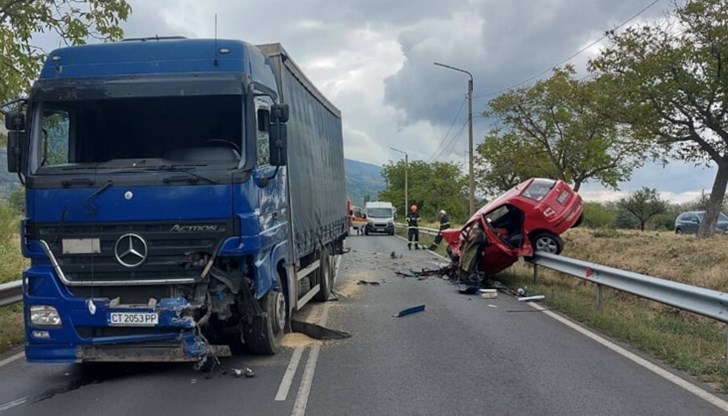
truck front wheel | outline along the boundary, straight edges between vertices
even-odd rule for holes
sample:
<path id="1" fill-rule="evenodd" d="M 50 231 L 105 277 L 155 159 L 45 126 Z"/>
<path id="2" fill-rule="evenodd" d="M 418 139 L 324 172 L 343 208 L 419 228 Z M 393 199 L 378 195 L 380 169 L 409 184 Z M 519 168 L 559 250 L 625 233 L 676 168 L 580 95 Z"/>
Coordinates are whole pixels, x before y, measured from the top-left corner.
<path id="1" fill-rule="evenodd" d="M 244 330 L 244 338 L 248 351 L 255 354 L 264 354 L 269 355 L 277 353 L 280 349 L 288 318 L 288 312 L 285 292 L 281 284 L 280 276 L 278 276 L 277 288 L 270 291 L 259 300 L 260 306 L 263 313 L 259 316 L 254 317 L 250 326 Z"/>

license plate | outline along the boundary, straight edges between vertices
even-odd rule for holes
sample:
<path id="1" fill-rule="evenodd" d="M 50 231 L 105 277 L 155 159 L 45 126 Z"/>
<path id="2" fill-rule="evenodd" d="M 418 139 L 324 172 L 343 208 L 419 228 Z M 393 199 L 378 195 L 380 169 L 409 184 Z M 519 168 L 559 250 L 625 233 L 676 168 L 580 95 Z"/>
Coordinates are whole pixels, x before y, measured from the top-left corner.
<path id="1" fill-rule="evenodd" d="M 557 199 L 557 201 L 559 204 L 563 204 L 569 196 L 568 190 L 567 192 L 566 190 L 562 192 Z"/>
<path id="2" fill-rule="evenodd" d="M 109 318 L 108 322 L 110 326 L 156 326 L 159 322 L 159 316 L 157 313 L 135 312 L 110 312 Z"/>

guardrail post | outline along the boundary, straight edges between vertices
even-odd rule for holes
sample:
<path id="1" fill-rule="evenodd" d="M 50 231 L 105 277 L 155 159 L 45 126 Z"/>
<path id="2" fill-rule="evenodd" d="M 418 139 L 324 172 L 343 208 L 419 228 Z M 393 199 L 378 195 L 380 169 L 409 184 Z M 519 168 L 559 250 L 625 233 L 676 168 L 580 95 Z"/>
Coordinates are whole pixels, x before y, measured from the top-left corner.
<path id="1" fill-rule="evenodd" d="M 597 284 L 596 287 L 596 306 L 597 310 L 601 312 L 602 308 L 603 295 L 602 286 L 603 285 Z"/>
<path id="2" fill-rule="evenodd" d="M 533 264 L 533 275 L 532 282 L 535 283 L 536 283 L 538 276 L 538 266 L 535 264 Z"/>

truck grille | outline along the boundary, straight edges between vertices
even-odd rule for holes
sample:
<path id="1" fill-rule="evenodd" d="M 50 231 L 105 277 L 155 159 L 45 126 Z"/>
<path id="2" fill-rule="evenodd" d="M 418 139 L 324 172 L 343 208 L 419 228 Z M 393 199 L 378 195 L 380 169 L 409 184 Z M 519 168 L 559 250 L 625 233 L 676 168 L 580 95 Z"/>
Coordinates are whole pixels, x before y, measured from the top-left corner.
<path id="1" fill-rule="evenodd" d="M 170 279 L 198 279 L 205 264 L 192 264 L 192 256 L 196 253 L 213 254 L 220 243 L 227 237 L 233 235 L 233 223 L 220 221 L 198 221 L 194 222 L 112 224 L 29 224 L 30 238 L 46 241 L 66 279 L 72 284 L 108 284 L 115 282 L 122 284 L 127 281 L 148 282 L 152 283 Z M 98 253 L 64 253 L 63 240 L 77 240 L 83 239 L 98 239 Z M 121 258 L 121 263 L 118 258 L 122 252 L 128 251 L 128 236 L 117 246 L 121 236 L 133 235 L 135 253 Z"/>

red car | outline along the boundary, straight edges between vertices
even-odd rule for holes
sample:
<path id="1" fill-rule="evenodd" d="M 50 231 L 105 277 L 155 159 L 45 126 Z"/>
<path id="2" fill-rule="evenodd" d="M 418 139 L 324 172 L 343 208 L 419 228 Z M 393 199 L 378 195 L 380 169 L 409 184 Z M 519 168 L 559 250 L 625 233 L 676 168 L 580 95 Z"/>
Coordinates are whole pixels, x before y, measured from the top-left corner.
<path id="1" fill-rule="evenodd" d="M 460 273 L 492 275 L 501 271 L 513 264 L 520 256 L 531 257 L 536 250 L 559 254 L 563 248 L 563 242 L 559 235 L 568 229 L 579 225 L 583 217 L 582 199 L 565 181 L 539 178 L 530 178 L 497 197 L 475 213 L 462 228 L 442 230 L 442 234 L 448 245 L 448 250 L 453 260 L 457 260 Z"/>

